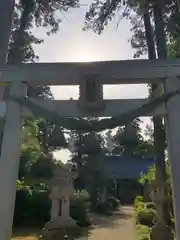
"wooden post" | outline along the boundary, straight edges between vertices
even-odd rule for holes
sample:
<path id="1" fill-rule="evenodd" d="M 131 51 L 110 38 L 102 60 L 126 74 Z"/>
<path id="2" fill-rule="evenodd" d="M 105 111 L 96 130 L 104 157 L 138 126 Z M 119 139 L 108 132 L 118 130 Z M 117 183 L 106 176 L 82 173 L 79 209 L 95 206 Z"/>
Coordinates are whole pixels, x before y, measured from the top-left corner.
<path id="1" fill-rule="evenodd" d="M 21 106 L 17 103 L 11 100 L 10 99 L 7 105 L 7 110 L 5 118 L 4 134 L 3 134 L 1 154 L 0 161 L 0 240 L 9 240 L 11 237 L 13 218 L 15 200 L 16 190 L 16 181 L 18 177 L 19 164 L 20 150 L 21 134 L 22 122 L 20 114 L 21 114 Z M 23 83 L 12 83 L 10 87 L 10 93 L 19 97 L 24 95 L 24 87 L 25 87 Z"/>

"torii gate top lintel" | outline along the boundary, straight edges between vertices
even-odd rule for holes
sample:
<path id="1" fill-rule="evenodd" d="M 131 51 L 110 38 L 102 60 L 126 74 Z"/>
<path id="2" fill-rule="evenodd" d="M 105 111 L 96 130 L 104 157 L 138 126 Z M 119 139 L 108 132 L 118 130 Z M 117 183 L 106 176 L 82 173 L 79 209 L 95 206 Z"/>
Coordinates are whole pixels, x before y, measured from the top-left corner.
<path id="1" fill-rule="evenodd" d="M 0 68 L 0 82 L 18 82 L 24 81 L 30 84 L 35 85 L 39 85 L 43 84 L 48 85 L 79 85 L 80 81 L 84 79 L 86 76 L 90 76 L 95 75 L 99 80 L 103 84 L 116 84 L 145 83 L 149 83 L 153 81 L 157 81 L 157 79 L 162 78 L 173 77 L 180 76 L 180 60 L 176 59 L 177 60 L 136 60 L 114 61 L 90 62 L 78 63 L 74 62 L 60 63 L 33 63 L 21 64 L 18 66 L 14 66 L 6 65 Z"/>

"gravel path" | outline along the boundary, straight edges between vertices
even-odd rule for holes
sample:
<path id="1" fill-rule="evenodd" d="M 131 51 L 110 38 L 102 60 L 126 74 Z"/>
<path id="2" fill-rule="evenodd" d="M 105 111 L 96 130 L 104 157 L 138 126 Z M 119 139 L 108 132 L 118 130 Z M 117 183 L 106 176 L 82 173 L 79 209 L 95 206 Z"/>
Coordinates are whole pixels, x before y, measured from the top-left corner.
<path id="1" fill-rule="evenodd" d="M 134 221 L 132 217 L 132 207 L 126 206 L 128 207 L 122 207 L 121 210 L 111 217 L 102 217 L 94 215 L 93 216 L 93 227 L 88 238 L 90 240 L 136 240 L 136 234 Z"/>

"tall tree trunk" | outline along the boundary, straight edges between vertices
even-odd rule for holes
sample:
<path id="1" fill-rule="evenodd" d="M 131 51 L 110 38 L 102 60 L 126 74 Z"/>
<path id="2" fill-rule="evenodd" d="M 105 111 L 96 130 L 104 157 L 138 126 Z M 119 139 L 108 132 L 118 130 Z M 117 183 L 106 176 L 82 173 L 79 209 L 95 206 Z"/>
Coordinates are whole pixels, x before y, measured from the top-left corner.
<path id="1" fill-rule="evenodd" d="M 23 62 L 24 54 L 23 47 L 24 49 L 24 35 L 27 25 L 29 22 L 29 17 L 32 11 L 32 9 L 33 5 L 31 5 L 27 3 L 28 4 L 24 4 L 21 16 L 19 29 L 18 29 L 15 37 L 13 46 L 12 47 L 9 52 L 8 59 L 8 64 L 17 65 L 22 63 Z M 4 99 L 6 100 L 8 97 L 9 87 L 5 87 L 4 90 Z"/>
<path id="2" fill-rule="evenodd" d="M 33 5 L 31 5 L 27 3 L 22 6 L 23 8 L 21 17 L 20 21 L 20 25 L 15 37 L 13 46 L 12 47 L 9 53 L 8 59 L 8 63 L 11 64 L 15 65 L 19 64 L 23 62 L 24 50 L 23 52 L 24 42 L 24 34 L 27 27 L 27 25 L 29 22 L 29 17 L 32 11 Z"/>
<path id="3" fill-rule="evenodd" d="M 157 2 L 153 7 L 154 16 L 155 28 L 156 42 L 158 59 L 166 59 L 167 57 L 167 50 L 165 32 L 165 26 L 163 18 L 163 4 L 161 1 L 157 1 Z M 165 215 L 165 222 L 167 225 L 170 224 L 171 220 L 168 206 L 167 197 L 167 190 L 166 183 L 167 181 L 165 160 L 165 150 L 164 152 L 164 161 L 160 161 L 157 166 L 159 170 L 157 173 L 158 174 L 157 177 L 159 179 L 161 186 L 165 189 L 163 189 L 166 196 L 166 200 L 164 203 L 163 207 L 163 211 Z M 165 130 L 164 126 L 162 130 L 162 138 L 164 142 L 164 151 L 165 149 L 166 141 Z M 164 89 L 165 91 L 165 86 L 162 86 Z"/>
<path id="4" fill-rule="evenodd" d="M 163 118 L 160 116 L 155 116 L 154 118 L 153 116 L 154 134 L 154 144 L 156 156 L 156 181 L 157 185 L 162 191 L 166 193 L 166 184 L 165 186 L 166 180 L 166 175 L 165 154 L 165 135 L 163 122 Z M 148 8 L 146 8 L 143 15 L 145 29 L 147 45 L 148 49 L 148 55 L 149 59 L 156 59 L 156 52 L 155 48 L 153 32 L 151 23 L 150 18 L 150 16 Z M 164 201 L 161 206 L 158 207 L 162 209 L 157 209 L 160 214 L 158 214 L 161 219 L 161 221 L 164 221 L 166 225 L 167 223 L 168 225 L 168 218 L 165 213 L 167 212 L 166 203 L 166 201 Z M 158 89 L 160 93 L 160 86 L 157 84 L 151 84 L 151 94 L 153 95 L 158 92 L 157 91 Z M 163 50 L 161 45 L 159 48 L 159 43 L 157 46 L 158 52 L 162 53 L 165 57 L 164 48 Z"/>
<path id="5" fill-rule="evenodd" d="M 161 4 L 162 3 L 157 2 L 153 7 L 154 17 L 155 27 L 156 43 L 157 47 L 157 51 L 158 59 L 166 59 L 167 57 L 166 39 L 165 36 L 165 26 L 163 18 L 163 8 Z"/>

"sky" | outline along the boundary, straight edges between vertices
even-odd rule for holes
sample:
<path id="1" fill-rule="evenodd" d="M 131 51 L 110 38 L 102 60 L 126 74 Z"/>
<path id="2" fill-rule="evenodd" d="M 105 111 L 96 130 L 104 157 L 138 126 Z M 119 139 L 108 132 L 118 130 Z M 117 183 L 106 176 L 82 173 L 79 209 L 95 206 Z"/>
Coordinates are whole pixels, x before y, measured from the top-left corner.
<path id="1" fill-rule="evenodd" d="M 86 32 L 82 31 L 84 24 L 84 20 L 85 14 L 88 10 L 88 6 L 92 1 L 88 0 L 82 2 L 82 7 L 78 9 L 71 9 L 69 12 L 62 15 L 62 22 L 60 26 L 59 32 L 53 35 L 49 36 L 46 35 L 46 30 L 42 28 L 35 28 L 34 32 L 37 37 L 44 39 L 44 43 L 34 47 L 36 53 L 39 57 L 39 62 L 71 62 L 94 61 L 117 60 L 125 60 L 133 58 L 133 51 L 129 42 L 131 35 L 131 25 L 127 20 L 123 20 L 122 19 L 117 29 L 117 21 L 119 16 L 107 26 L 102 34 L 98 35 L 92 32 Z M 146 85 L 135 84 L 137 85 L 130 85 L 112 86 L 104 87 L 104 98 L 142 98 L 147 97 L 148 93 Z M 56 99 L 68 99 L 71 97 L 77 100 L 78 96 L 78 89 L 75 87 L 63 87 L 53 86 L 51 89 Z M 55 157 L 62 160 L 64 163 L 69 157 L 69 151 L 63 151 L 55 153 Z M 149 121 L 149 119 L 143 118 L 142 129 Z"/>

